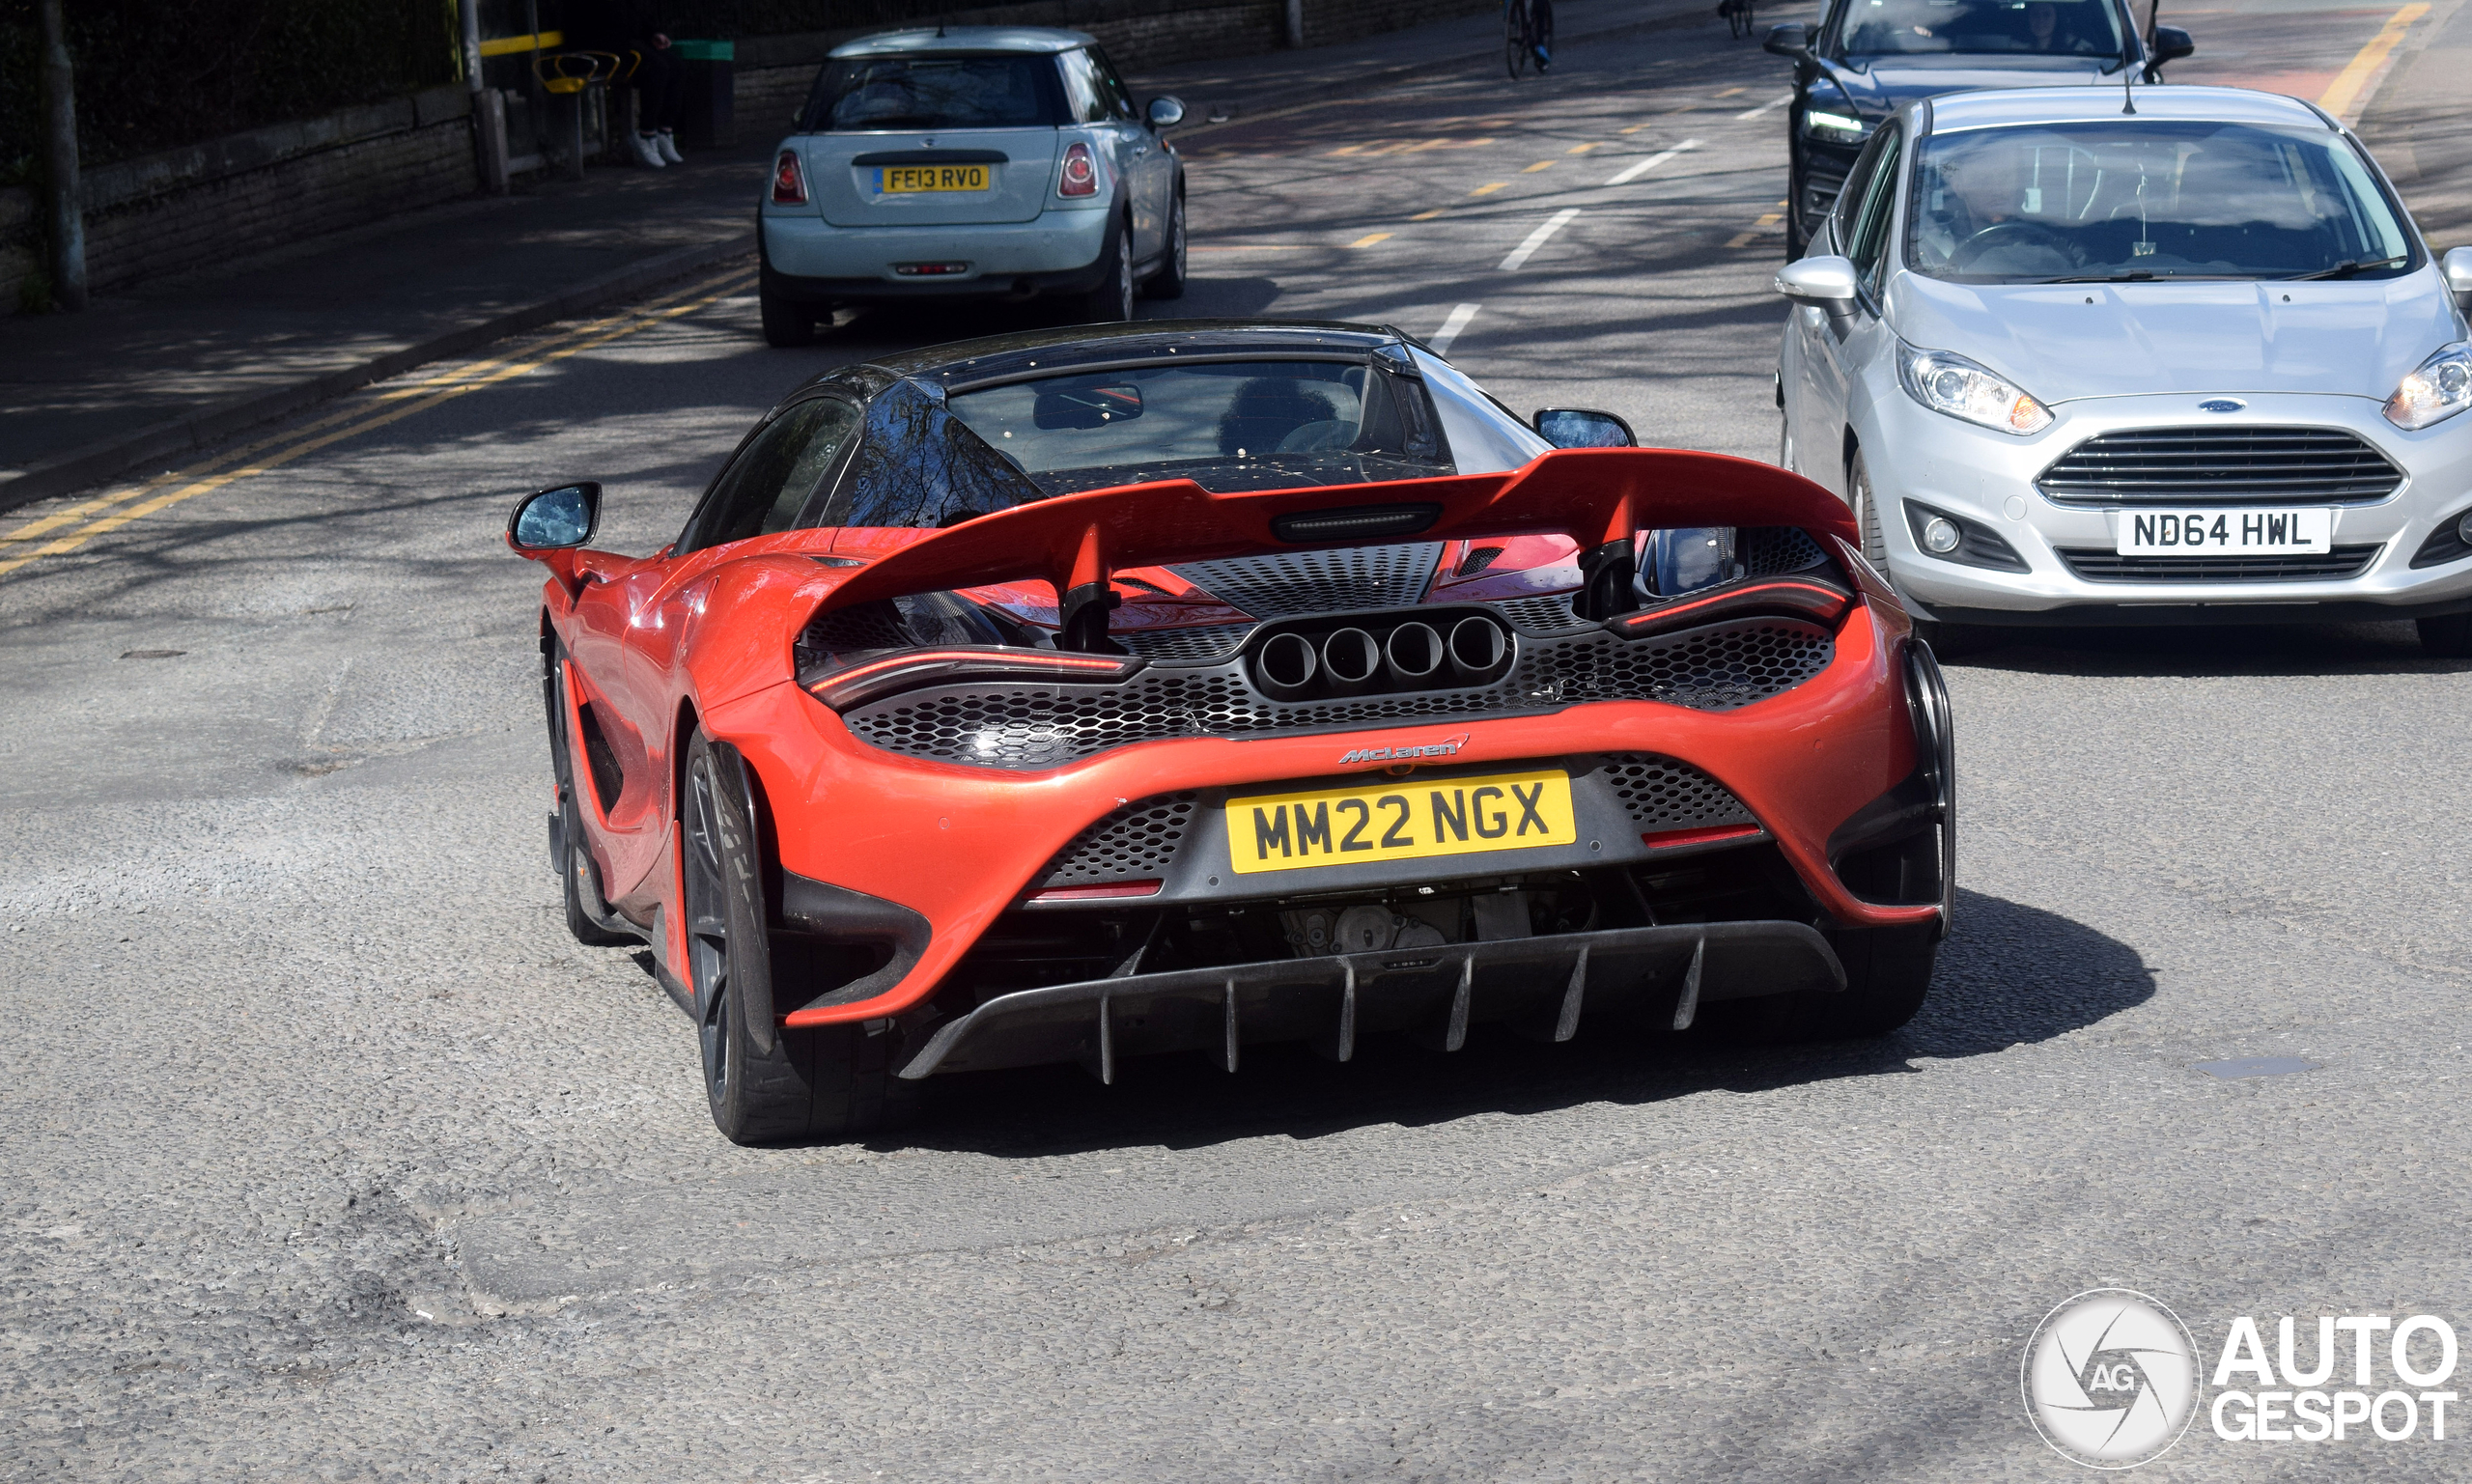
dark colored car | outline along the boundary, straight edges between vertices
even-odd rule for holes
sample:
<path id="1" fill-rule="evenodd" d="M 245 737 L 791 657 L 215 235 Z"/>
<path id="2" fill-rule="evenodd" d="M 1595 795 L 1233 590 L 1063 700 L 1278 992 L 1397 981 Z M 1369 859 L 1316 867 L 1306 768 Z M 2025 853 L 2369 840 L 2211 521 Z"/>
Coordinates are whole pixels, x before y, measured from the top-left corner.
<path id="1" fill-rule="evenodd" d="M 2195 44 L 2184 30 L 2158 26 L 2141 37 L 2126 0 L 1831 0 L 1817 30 L 1799 21 L 1771 28 L 1764 49 L 1795 62 L 1795 91 L 1788 118 L 1790 167 L 1787 220 L 1788 259 L 1802 257 L 1871 131 L 1902 103 L 1923 97 L 1978 88 L 2159 83 L 2162 64 L 2193 54 Z"/>

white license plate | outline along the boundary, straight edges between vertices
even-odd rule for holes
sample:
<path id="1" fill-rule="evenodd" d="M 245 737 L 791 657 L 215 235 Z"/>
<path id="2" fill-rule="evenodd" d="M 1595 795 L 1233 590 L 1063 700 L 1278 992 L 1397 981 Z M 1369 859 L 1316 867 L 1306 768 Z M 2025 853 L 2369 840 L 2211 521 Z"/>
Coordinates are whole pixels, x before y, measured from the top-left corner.
<path id="1" fill-rule="evenodd" d="M 2331 509 L 2281 509 L 2126 510 L 2118 514 L 2116 554 L 2146 556 L 2239 554 L 2323 554 L 2329 552 L 2332 523 Z"/>

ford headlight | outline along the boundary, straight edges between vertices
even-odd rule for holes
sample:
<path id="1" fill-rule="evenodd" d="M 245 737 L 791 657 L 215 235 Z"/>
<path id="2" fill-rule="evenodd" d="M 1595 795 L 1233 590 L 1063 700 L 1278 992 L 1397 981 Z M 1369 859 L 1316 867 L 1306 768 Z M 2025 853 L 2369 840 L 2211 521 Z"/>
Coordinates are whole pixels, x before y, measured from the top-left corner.
<path id="1" fill-rule="evenodd" d="M 2404 378 L 2384 406 L 2384 415 L 2394 426 L 2413 432 L 2452 417 L 2472 404 L 2472 345 L 2460 343 L 2440 350 Z"/>
<path id="2" fill-rule="evenodd" d="M 1898 362 L 1900 380 L 1907 393 L 1925 407 L 1980 425 L 2022 436 L 2039 433 L 2055 420 L 2049 410 L 2031 395 L 1980 365 L 1952 352 L 1924 350 L 1900 345 Z"/>

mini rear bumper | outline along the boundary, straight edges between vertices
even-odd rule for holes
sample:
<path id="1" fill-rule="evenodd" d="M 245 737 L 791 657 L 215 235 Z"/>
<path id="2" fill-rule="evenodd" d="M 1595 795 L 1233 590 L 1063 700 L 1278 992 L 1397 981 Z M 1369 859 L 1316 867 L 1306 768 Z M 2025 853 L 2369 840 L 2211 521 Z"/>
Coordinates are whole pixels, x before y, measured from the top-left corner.
<path id="1" fill-rule="evenodd" d="M 1804 992 L 1840 992 L 1845 972 L 1826 938 L 1808 925 L 1787 920 L 1645 927 L 1173 971 L 1024 990 L 998 996 L 936 1028 L 898 1074 L 904 1078 L 1078 1060 L 1110 1082 L 1118 1058 L 1176 1050 L 1208 1050 L 1233 1073 L 1243 1046 L 1301 1041 L 1340 1061 L 1350 1059 L 1360 1035 L 1405 1031 L 1443 1050 L 1459 1050 L 1472 1023 L 1508 1022 L 1543 1040 L 1569 1041 L 1585 1019 L 1654 1015 L 1686 1029 L 1702 1002 Z"/>
<path id="2" fill-rule="evenodd" d="M 1105 278 L 1109 229 L 1117 218 L 1106 210 L 1053 210 L 1026 223 L 924 227 L 837 228 L 813 215 L 767 212 L 760 218 L 765 280 L 770 291 L 794 302 L 820 304 L 854 301 L 1016 296 L 1089 292 Z M 958 272 L 929 276 L 903 274 L 900 266 L 929 263 L 963 266 Z"/>

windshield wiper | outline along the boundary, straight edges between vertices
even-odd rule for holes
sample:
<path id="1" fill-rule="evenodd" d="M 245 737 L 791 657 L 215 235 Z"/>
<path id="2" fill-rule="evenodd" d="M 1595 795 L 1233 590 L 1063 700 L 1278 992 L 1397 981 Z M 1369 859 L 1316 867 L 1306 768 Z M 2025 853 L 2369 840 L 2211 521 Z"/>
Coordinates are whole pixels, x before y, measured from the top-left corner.
<path id="1" fill-rule="evenodd" d="M 2136 269 L 2118 273 L 2059 277 L 2034 281 L 2042 284 L 2069 284 L 2113 283 L 2153 280 L 2156 276 L 2152 270 Z"/>
<path id="2" fill-rule="evenodd" d="M 2287 276 L 2279 280 L 2289 282 L 2346 277 L 2357 272 L 2401 265 L 2407 261 L 2408 255 L 2398 255 L 2378 260 L 2346 260 L 2322 269 Z"/>

